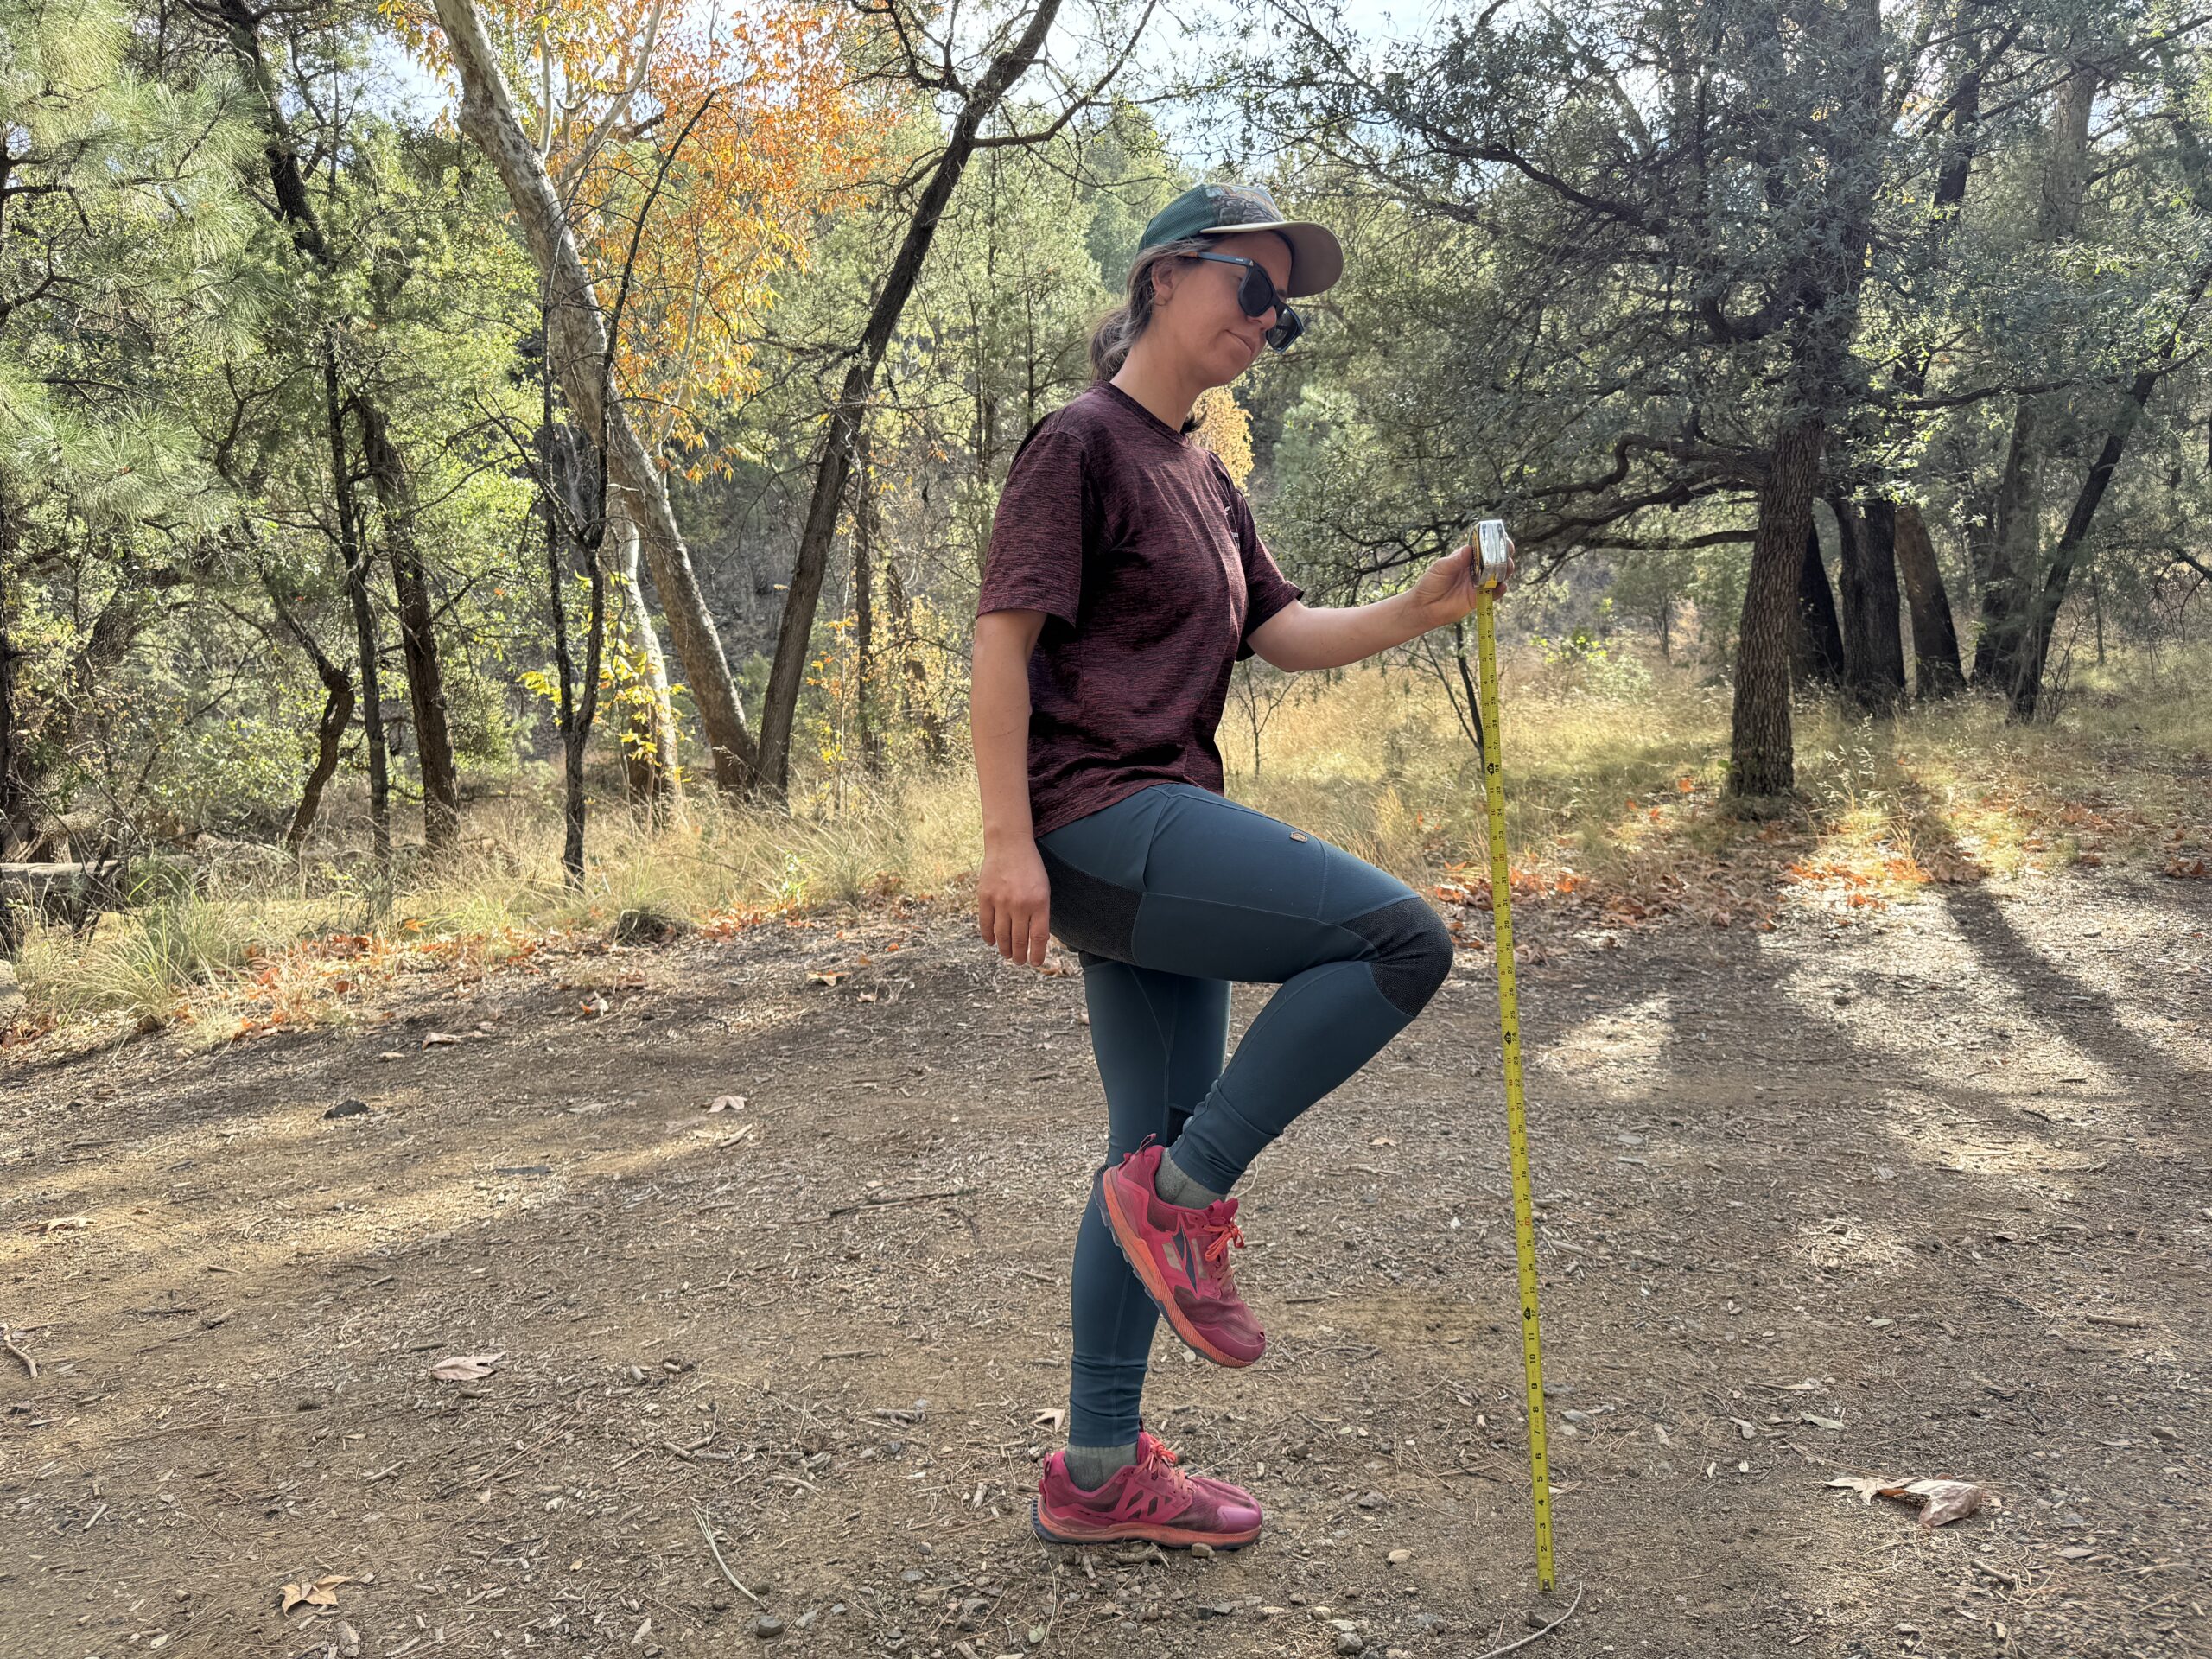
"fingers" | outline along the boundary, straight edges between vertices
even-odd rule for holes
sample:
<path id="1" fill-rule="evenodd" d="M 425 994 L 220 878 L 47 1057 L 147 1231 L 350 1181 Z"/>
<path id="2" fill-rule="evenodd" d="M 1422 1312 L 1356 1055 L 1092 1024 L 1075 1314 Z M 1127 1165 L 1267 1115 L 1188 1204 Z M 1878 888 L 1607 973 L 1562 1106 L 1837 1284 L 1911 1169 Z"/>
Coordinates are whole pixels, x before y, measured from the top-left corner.
<path id="1" fill-rule="evenodd" d="M 1041 905 L 1031 917 L 1027 962 L 1032 968 L 1041 969 L 1046 963 L 1050 940 L 1047 909 Z"/>

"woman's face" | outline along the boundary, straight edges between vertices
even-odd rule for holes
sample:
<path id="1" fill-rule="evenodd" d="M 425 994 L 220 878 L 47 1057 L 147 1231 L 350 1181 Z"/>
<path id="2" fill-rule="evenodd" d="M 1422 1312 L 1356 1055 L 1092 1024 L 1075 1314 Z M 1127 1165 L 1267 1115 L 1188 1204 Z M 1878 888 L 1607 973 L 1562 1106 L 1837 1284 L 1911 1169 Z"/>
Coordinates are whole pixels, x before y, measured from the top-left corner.
<path id="1" fill-rule="evenodd" d="M 1243 267 L 1213 260 L 1192 260 L 1155 272 L 1154 327 L 1165 324 L 1177 353 L 1199 370 L 1207 385 L 1226 385 L 1245 371 L 1266 348 L 1264 334 L 1280 319 L 1272 307 L 1255 317 L 1245 315 L 1237 301 L 1237 289 L 1246 273 Z M 1213 251 L 1255 261 L 1268 272 L 1280 292 L 1290 278 L 1291 251 L 1285 241 L 1273 232 L 1254 232 L 1210 238 Z"/>

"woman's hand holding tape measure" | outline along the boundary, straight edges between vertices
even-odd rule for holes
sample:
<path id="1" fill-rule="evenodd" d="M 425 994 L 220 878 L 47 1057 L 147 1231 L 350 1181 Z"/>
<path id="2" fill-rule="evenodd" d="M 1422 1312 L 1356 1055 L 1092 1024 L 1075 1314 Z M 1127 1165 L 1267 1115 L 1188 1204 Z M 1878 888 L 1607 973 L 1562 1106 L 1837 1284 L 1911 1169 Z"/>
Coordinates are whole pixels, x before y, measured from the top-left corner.
<path id="1" fill-rule="evenodd" d="M 1507 582 L 1517 568 L 1512 556 L 1514 543 L 1505 535 L 1502 520 L 1488 520 L 1460 546 L 1431 563 L 1409 591 L 1410 603 L 1427 619 L 1429 626 L 1446 626 L 1460 620 L 1475 608 L 1478 594 L 1487 585 L 1494 599 L 1504 596 Z M 1497 543 L 1503 543 L 1503 566 L 1499 567 Z M 1492 545 L 1486 556 L 1484 541 L 1486 532 Z"/>

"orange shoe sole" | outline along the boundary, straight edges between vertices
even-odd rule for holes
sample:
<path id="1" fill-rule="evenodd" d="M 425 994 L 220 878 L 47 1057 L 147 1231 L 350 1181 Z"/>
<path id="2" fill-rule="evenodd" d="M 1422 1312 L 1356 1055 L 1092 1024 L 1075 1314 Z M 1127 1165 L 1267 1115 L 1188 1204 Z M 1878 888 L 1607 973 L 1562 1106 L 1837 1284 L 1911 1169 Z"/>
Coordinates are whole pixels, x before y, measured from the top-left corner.
<path id="1" fill-rule="evenodd" d="M 1261 1533 L 1261 1525 L 1236 1533 L 1211 1532 L 1141 1522 L 1131 1522 L 1096 1528 L 1071 1526 L 1065 1529 L 1048 1529 L 1042 1517 L 1041 1505 L 1033 1500 L 1033 1530 L 1044 1541 L 1074 1545 L 1135 1541 L 1152 1541 L 1170 1548 L 1186 1548 L 1200 1543 L 1217 1549 L 1236 1549 L 1255 1541 Z"/>
<path id="2" fill-rule="evenodd" d="M 1253 1361 L 1226 1353 L 1210 1342 L 1181 1312 L 1147 1250 L 1129 1240 L 1141 1236 L 1136 1225 L 1116 1202 L 1114 1184 L 1102 1176 L 1099 1185 L 1099 1194 L 1109 1230 L 1126 1262 L 1178 1336 L 1198 1352 L 1218 1365 L 1233 1369 L 1246 1367 Z"/>

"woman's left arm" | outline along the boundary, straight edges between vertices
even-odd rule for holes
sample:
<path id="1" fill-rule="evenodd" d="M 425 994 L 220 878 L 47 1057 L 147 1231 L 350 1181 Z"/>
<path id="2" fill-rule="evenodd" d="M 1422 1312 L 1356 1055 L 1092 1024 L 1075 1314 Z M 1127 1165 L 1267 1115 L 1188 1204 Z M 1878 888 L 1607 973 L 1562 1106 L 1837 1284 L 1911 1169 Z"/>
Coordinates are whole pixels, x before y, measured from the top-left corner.
<path id="1" fill-rule="evenodd" d="M 1294 601 L 1249 636 L 1254 653 L 1277 668 L 1290 671 L 1343 667 L 1464 618 L 1475 606 L 1474 550 L 1471 543 L 1435 560 L 1411 588 L 1363 606 L 1316 609 Z M 1500 581 L 1494 592 L 1503 598 L 1506 584 Z M 1509 541 L 1508 577 L 1514 569 Z"/>

